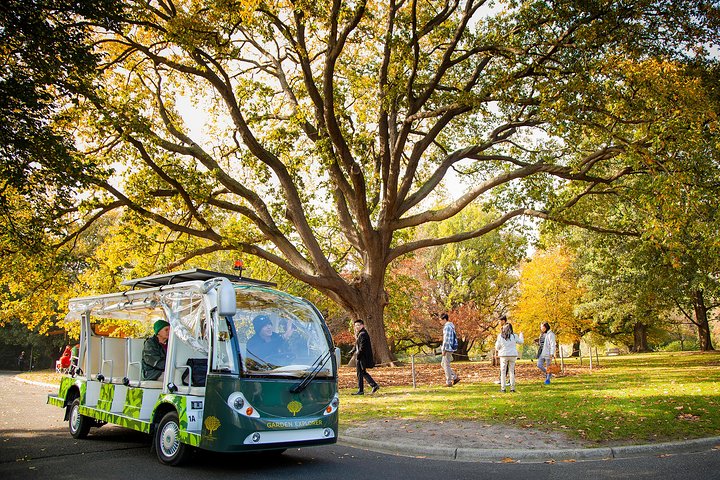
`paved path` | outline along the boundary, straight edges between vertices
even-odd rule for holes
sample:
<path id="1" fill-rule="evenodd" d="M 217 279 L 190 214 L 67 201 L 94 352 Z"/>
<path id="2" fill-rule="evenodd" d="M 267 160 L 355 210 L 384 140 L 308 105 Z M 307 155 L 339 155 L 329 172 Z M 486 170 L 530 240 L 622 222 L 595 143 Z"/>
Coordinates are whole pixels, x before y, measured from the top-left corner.
<path id="1" fill-rule="evenodd" d="M 694 452 L 715 451 L 720 455 L 720 437 L 642 445 L 591 446 L 558 433 L 552 433 L 520 428 L 511 428 L 479 422 L 438 422 L 395 420 L 370 420 L 357 427 L 341 428 L 340 443 L 380 452 L 439 459 L 482 462 L 512 461 L 535 462 L 594 460 L 637 457 L 650 455 L 657 456 Z"/>

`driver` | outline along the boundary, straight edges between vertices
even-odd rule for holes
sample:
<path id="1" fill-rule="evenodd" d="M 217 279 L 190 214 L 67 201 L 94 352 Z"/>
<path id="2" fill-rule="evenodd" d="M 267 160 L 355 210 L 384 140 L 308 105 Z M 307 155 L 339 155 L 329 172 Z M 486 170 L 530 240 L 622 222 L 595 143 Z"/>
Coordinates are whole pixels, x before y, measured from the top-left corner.
<path id="1" fill-rule="evenodd" d="M 284 358 L 289 358 L 290 355 L 288 341 L 293 332 L 292 322 L 288 318 L 285 332 L 281 335 L 273 331 L 273 325 L 271 319 L 266 315 L 262 314 L 256 316 L 253 320 L 253 324 L 255 332 L 253 336 L 247 341 L 247 350 L 248 358 L 261 365 L 266 365 L 275 363 Z"/>

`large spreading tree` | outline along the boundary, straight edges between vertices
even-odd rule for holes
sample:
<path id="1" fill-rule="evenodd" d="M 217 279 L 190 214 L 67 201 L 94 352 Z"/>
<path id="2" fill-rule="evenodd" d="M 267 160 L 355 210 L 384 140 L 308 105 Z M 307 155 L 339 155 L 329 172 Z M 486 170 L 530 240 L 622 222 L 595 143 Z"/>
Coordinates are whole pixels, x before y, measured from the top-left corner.
<path id="1" fill-rule="evenodd" d="M 688 56 L 703 57 L 718 28 L 716 3 L 694 0 L 560 1 L 488 2 L 480 0 L 401 1 L 269 1 L 127 0 L 123 13 L 106 22 L 95 22 L 95 48 L 105 58 L 96 91 L 67 108 L 64 127 L 73 129 L 84 162 L 97 168 L 68 171 L 67 183 L 93 186 L 78 196 L 79 208 L 68 212 L 64 246 L 104 214 L 122 209 L 126 221 L 163 228 L 167 242 L 182 242 L 184 250 L 160 268 L 172 268 L 213 252 L 236 251 L 260 257 L 320 291 L 367 324 L 379 363 L 392 360 L 382 323 L 386 303 L 385 272 L 391 262 L 419 249 L 479 237 L 521 216 L 561 219 L 573 206 L 572 199 L 553 212 L 545 200 L 563 184 L 578 184 L 577 196 L 632 174 L 650 174 L 647 163 L 672 144 L 674 131 L 657 127 L 672 120 L 677 105 L 639 95 L 652 90 L 633 74 L 637 66 L 672 64 Z M 500 213 L 489 222 L 433 238 L 415 238 L 414 230 L 425 223 L 445 220 L 492 195 Z"/>

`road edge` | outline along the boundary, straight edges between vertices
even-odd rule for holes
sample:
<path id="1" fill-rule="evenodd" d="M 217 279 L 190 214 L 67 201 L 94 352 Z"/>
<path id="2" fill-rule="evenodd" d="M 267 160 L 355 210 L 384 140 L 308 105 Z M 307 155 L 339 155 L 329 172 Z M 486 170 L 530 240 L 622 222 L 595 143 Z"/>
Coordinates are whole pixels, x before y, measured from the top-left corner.
<path id="1" fill-rule="evenodd" d="M 712 437 L 688 440 L 680 442 L 667 442 L 652 444 L 589 448 L 551 449 L 547 450 L 533 449 L 487 449 L 422 445 L 373 440 L 348 436 L 339 436 L 338 444 L 390 454 L 415 457 L 470 462 L 504 462 L 550 463 L 557 462 L 620 459 L 647 456 L 658 456 L 700 452 L 715 449 L 720 451 L 720 437 Z"/>

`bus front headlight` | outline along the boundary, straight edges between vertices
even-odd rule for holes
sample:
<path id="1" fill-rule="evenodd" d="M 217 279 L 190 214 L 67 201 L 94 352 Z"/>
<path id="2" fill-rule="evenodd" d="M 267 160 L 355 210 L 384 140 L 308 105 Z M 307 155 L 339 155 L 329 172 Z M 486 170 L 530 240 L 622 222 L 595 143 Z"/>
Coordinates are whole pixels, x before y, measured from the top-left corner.
<path id="1" fill-rule="evenodd" d="M 241 415 L 254 418 L 258 418 L 260 416 L 256 409 L 250 404 L 241 392 L 233 392 L 228 398 L 227 405 L 237 413 Z"/>
<path id="2" fill-rule="evenodd" d="M 337 411 L 340 402 L 339 401 L 339 397 L 336 393 L 334 397 L 331 401 L 326 407 L 324 411 L 324 415 L 329 415 Z"/>

